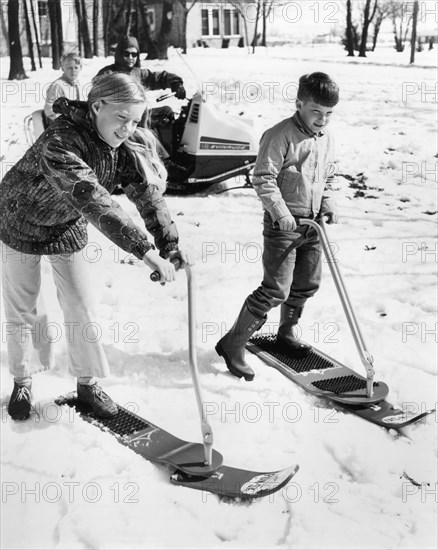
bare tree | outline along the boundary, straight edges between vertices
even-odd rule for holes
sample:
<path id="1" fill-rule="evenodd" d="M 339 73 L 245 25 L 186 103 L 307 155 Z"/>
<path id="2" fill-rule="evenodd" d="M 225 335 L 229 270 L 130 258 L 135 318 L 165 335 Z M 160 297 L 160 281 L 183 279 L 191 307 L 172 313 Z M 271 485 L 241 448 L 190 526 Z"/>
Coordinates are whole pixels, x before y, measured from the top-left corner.
<path id="1" fill-rule="evenodd" d="M 273 8 L 275 0 L 262 0 L 262 37 L 260 45 L 266 47 L 267 43 L 267 21 L 270 14 Z"/>
<path id="2" fill-rule="evenodd" d="M 92 22 L 93 44 L 93 56 L 99 56 L 99 50 L 98 43 L 99 39 L 98 32 L 100 15 L 99 4 L 99 0 L 93 0 L 93 11 Z"/>
<path id="3" fill-rule="evenodd" d="M 259 36 L 258 35 L 258 24 L 261 14 L 261 5 L 263 1 L 264 0 L 257 0 L 256 11 L 255 20 L 254 33 L 252 43 L 252 53 L 255 53 L 255 49 L 257 45 Z"/>
<path id="4" fill-rule="evenodd" d="M 42 68 L 41 48 L 39 39 L 38 30 L 36 22 L 36 18 L 35 13 L 34 4 L 32 1 L 30 2 L 31 10 L 32 20 L 36 44 L 40 68 Z"/>
<path id="5" fill-rule="evenodd" d="M 163 4 L 161 26 L 157 39 L 153 41 L 151 51 L 148 52 L 148 59 L 168 59 L 167 51 L 170 43 L 170 36 L 172 28 L 173 16 L 173 4 L 172 0 L 164 0 Z"/>
<path id="6" fill-rule="evenodd" d="M 181 38 L 182 46 L 182 53 L 185 54 L 187 53 L 187 21 L 188 15 L 190 11 L 197 2 L 199 0 L 193 0 L 190 5 L 186 0 L 178 0 L 178 1 L 182 7 L 183 11 L 182 32 L 182 40 Z"/>
<path id="7" fill-rule="evenodd" d="M 380 30 L 382 22 L 388 17 L 389 13 L 388 3 L 379 1 L 377 8 L 376 13 L 373 25 L 373 34 L 372 51 L 375 51 Z"/>
<path id="8" fill-rule="evenodd" d="M 415 54 L 417 38 L 417 25 L 419 8 L 419 4 L 418 0 L 415 0 L 414 3 L 412 19 L 412 26 L 411 43 L 410 64 L 413 64 L 415 61 Z"/>
<path id="9" fill-rule="evenodd" d="M 389 0 L 388 8 L 393 25 L 393 30 L 395 42 L 395 48 L 397 52 L 403 52 L 408 32 L 412 18 L 412 13 L 406 20 L 405 3 L 401 3 L 396 0 Z"/>
<path id="10" fill-rule="evenodd" d="M 369 26 L 373 19 L 376 12 L 378 0 L 375 0 L 373 9 L 371 11 L 371 4 L 372 0 L 366 0 L 363 15 L 363 20 L 361 40 L 359 50 L 359 57 L 366 57 L 367 44 L 368 32 Z"/>
<path id="11" fill-rule="evenodd" d="M 248 32 L 248 27 L 247 22 L 244 11 L 242 5 L 245 2 L 233 1 L 228 2 L 234 7 L 235 7 L 239 14 L 241 15 L 244 25 L 245 41 L 248 48 L 248 53 L 250 53 L 249 41 Z"/>
<path id="12" fill-rule="evenodd" d="M 19 0 L 8 0 L 8 25 L 9 31 L 8 36 L 9 42 L 10 64 L 10 68 L 8 80 L 22 80 L 28 78 L 24 70 L 21 44 L 20 39 L 19 16 Z"/>
<path id="13" fill-rule="evenodd" d="M 85 1 L 86 0 L 79 0 L 78 3 L 79 7 L 78 20 L 79 33 L 81 37 L 84 48 L 84 57 L 88 59 L 93 57 L 90 35 L 88 25 L 87 7 Z"/>
<path id="14" fill-rule="evenodd" d="M 61 58 L 63 51 L 62 17 L 60 0 L 48 0 L 48 9 L 50 24 L 51 45 L 52 51 L 52 69 L 58 70 L 61 66 Z"/>
<path id="15" fill-rule="evenodd" d="M 352 7 L 351 0 L 347 0 L 346 23 L 345 42 L 345 46 L 347 50 L 349 56 L 354 57 L 354 49 L 355 51 L 354 42 L 354 29 L 352 21 Z"/>
<path id="16" fill-rule="evenodd" d="M 25 27 L 29 54 L 31 61 L 31 71 L 36 71 L 36 67 L 34 55 L 32 35 L 31 29 L 30 22 L 29 14 L 26 0 L 23 0 L 23 7 L 25 19 Z"/>
<path id="17" fill-rule="evenodd" d="M 2 33 L 5 38 L 6 42 L 10 41 L 9 40 L 8 32 L 8 28 L 6 22 L 3 11 L 3 9 L 0 9 L 0 13 L 1 27 Z"/>
<path id="18" fill-rule="evenodd" d="M 133 8 L 132 10 L 133 4 L 133 0 L 127 0 L 127 16 L 125 25 L 124 34 L 125 36 L 129 36 L 132 25 L 133 19 Z"/>

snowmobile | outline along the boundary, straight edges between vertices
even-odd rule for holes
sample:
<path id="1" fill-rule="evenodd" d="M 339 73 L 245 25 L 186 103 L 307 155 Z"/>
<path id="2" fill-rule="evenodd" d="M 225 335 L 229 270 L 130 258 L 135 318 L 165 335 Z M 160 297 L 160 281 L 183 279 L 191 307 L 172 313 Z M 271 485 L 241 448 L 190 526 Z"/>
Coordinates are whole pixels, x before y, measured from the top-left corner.
<path id="1" fill-rule="evenodd" d="M 256 138 L 252 120 L 246 119 L 240 119 L 223 113 L 215 106 L 207 102 L 201 92 L 197 92 L 187 104 L 181 108 L 180 114 L 173 123 L 172 136 L 172 143 L 167 146 L 170 156 L 170 160 L 178 167 L 176 170 L 168 169 L 168 192 L 191 193 L 204 190 L 214 184 L 219 183 L 239 175 L 245 176 L 247 186 L 251 185 L 249 175 L 255 164 L 258 150 L 258 142 Z"/>
<path id="2" fill-rule="evenodd" d="M 258 148 L 258 142 L 256 138 L 252 120 L 242 119 L 225 114 L 212 104 L 207 103 L 201 92 L 197 92 L 181 109 L 179 114 L 170 126 L 166 122 L 156 128 L 160 141 L 170 155 L 165 162 L 168 172 L 167 193 L 189 194 L 205 190 L 212 185 L 240 175 L 245 177 L 245 186 L 251 186 L 249 174 L 255 164 Z M 24 129 L 28 144 L 32 145 L 46 127 L 43 110 L 37 110 L 24 119 Z M 174 95 L 169 93 L 156 100 L 161 101 Z"/>

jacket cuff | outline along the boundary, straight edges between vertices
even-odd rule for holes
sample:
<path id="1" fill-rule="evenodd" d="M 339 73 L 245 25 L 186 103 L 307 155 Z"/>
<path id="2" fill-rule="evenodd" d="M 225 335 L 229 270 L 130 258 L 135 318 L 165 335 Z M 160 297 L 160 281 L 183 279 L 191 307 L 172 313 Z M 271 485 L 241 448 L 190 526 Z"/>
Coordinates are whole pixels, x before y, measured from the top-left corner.
<path id="1" fill-rule="evenodd" d="M 179 250 L 178 245 L 176 242 L 170 242 L 172 243 L 168 243 L 160 252 L 160 256 L 164 257 L 162 258 L 167 258 L 170 252 L 177 251 Z"/>
<path id="2" fill-rule="evenodd" d="M 150 250 L 154 250 L 156 248 L 153 244 L 146 240 L 145 240 L 138 243 L 132 248 L 131 253 L 135 255 L 138 259 L 142 260 L 145 254 Z"/>
<path id="3" fill-rule="evenodd" d="M 273 205 L 269 210 L 269 212 L 274 223 L 278 221 L 282 218 L 291 214 L 288 208 L 284 202 L 283 202 Z"/>

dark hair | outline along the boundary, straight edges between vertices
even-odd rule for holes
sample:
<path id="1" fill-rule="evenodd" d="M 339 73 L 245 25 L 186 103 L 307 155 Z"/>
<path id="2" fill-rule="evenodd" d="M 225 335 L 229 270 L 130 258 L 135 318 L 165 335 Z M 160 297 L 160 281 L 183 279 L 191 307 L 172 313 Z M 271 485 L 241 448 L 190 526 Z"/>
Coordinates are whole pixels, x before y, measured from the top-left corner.
<path id="1" fill-rule="evenodd" d="M 326 73 L 320 72 L 315 72 L 313 73 L 304 75 L 300 77 L 297 98 L 303 101 L 312 101 L 326 107 L 333 107 L 339 102 L 339 87 Z"/>

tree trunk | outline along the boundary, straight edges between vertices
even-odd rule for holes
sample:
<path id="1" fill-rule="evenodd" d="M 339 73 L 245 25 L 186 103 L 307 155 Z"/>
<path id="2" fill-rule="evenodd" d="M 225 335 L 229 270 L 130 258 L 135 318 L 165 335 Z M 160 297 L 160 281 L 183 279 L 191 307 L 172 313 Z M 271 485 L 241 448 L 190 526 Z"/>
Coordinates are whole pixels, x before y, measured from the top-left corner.
<path id="1" fill-rule="evenodd" d="M 88 19 L 87 8 L 85 0 L 81 0 L 81 14 L 82 18 L 80 27 L 84 46 L 84 56 L 86 59 L 90 59 L 93 57 L 93 53 L 92 48 L 90 36 L 88 24 Z"/>
<path id="2" fill-rule="evenodd" d="M 5 38 L 6 42 L 9 42 L 9 38 L 8 27 L 4 16 L 3 9 L 0 9 L 0 13 L 1 27 L 2 33 Z"/>
<path id="3" fill-rule="evenodd" d="M 267 16 L 266 9 L 266 0 L 262 0 L 262 35 L 261 44 L 259 44 L 263 47 L 266 47 L 267 29 L 266 20 Z"/>
<path id="4" fill-rule="evenodd" d="M 128 0 L 127 16 L 126 19 L 124 31 L 124 35 L 126 36 L 130 36 L 130 32 L 132 24 L 132 0 Z"/>
<path id="5" fill-rule="evenodd" d="M 187 0 L 178 0 L 183 10 L 182 34 L 181 40 L 182 44 L 182 53 L 187 55 L 187 23 L 188 15 L 190 11 L 197 2 L 199 0 L 193 0 L 190 6 L 191 7 L 187 7 Z"/>
<path id="6" fill-rule="evenodd" d="M 417 22 L 418 18 L 419 4 L 418 0 L 415 0 L 414 4 L 413 13 L 412 24 L 411 45 L 410 64 L 413 64 L 415 61 L 415 53 L 417 37 Z"/>
<path id="7" fill-rule="evenodd" d="M 261 0 L 257 0 L 257 5 L 255 22 L 253 39 L 252 44 L 252 53 L 255 53 L 255 49 L 257 45 L 258 39 L 258 24 L 260 16 L 260 7 Z"/>
<path id="8" fill-rule="evenodd" d="M 364 16 L 362 32 L 361 41 L 359 49 L 359 57 L 366 57 L 367 45 L 368 32 L 369 26 L 371 22 L 374 17 L 377 7 L 377 0 L 375 0 L 374 8 L 372 13 L 370 15 L 371 0 L 366 0 L 364 12 Z"/>
<path id="9" fill-rule="evenodd" d="M 55 0 L 56 23 L 56 32 L 58 47 L 60 58 L 62 57 L 64 50 L 63 36 L 62 15 L 61 0 Z M 59 69 L 60 67 L 60 61 L 59 63 Z"/>
<path id="10" fill-rule="evenodd" d="M 379 15 L 374 25 L 373 34 L 372 51 L 376 51 L 375 50 L 377 43 L 378 37 L 380 30 L 381 24 L 383 20 L 383 17 Z"/>
<path id="11" fill-rule="evenodd" d="M 27 5 L 27 0 L 23 0 L 23 4 L 25 20 L 25 27 L 28 46 L 29 54 L 31 61 L 31 71 L 36 71 L 36 67 L 34 55 L 32 35 L 29 16 Z"/>
<path id="12" fill-rule="evenodd" d="M 164 0 L 163 4 L 162 21 L 160 31 L 157 40 L 152 42 L 152 51 L 148 53 L 148 59 L 168 59 L 167 51 L 169 46 L 171 29 L 172 29 L 173 13 L 173 6 L 171 1 Z"/>
<path id="13" fill-rule="evenodd" d="M 34 4 L 31 0 L 30 4 L 31 8 L 31 12 L 36 44 L 40 68 L 42 68 L 41 48 L 38 33 L 38 29 L 36 24 L 36 20 L 34 6 Z"/>
<path id="14" fill-rule="evenodd" d="M 107 58 L 110 54 L 110 27 L 112 20 L 112 12 L 113 4 L 114 0 L 110 0 L 104 3 L 102 7 L 107 7 L 103 10 L 104 22 L 104 54 Z"/>
<path id="15" fill-rule="evenodd" d="M 140 36 L 140 12 L 141 14 L 140 0 L 135 0 L 136 2 L 136 30 L 135 35 L 137 38 L 137 40 Z M 139 44 L 140 48 L 141 50 L 141 44 Z"/>
<path id="16" fill-rule="evenodd" d="M 98 57 L 99 53 L 98 42 L 99 39 L 98 36 L 99 20 L 101 15 L 99 12 L 99 0 L 93 0 L 93 19 L 92 23 L 93 41 L 93 55 Z"/>
<path id="17" fill-rule="evenodd" d="M 346 28 L 346 47 L 348 54 L 346 55 L 354 57 L 354 41 L 353 34 L 352 15 L 352 11 L 351 0 L 347 0 L 347 5 Z"/>
<path id="18" fill-rule="evenodd" d="M 81 22 L 81 7 L 80 0 L 75 0 L 75 7 L 77 22 L 77 34 L 78 50 L 78 54 L 82 57 L 83 53 L 82 42 L 81 25 L 80 20 Z"/>
<path id="19" fill-rule="evenodd" d="M 60 0 L 48 0 L 48 9 L 50 24 L 51 45 L 52 51 L 52 68 L 55 70 L 59 70 L 61 66 L 61 57 L 63 52 L 62 29 L 62 22 Z"/>
<path id="20" fill-rule="evenodd" d="M 9 37 L 10 70 L 9 73 L 8 80 L 22 80 L 28 78 L 24 71 L 21 45 L 20 40 L 19 17 L 19 0 L 8 0 L 8 19 Z"/>

